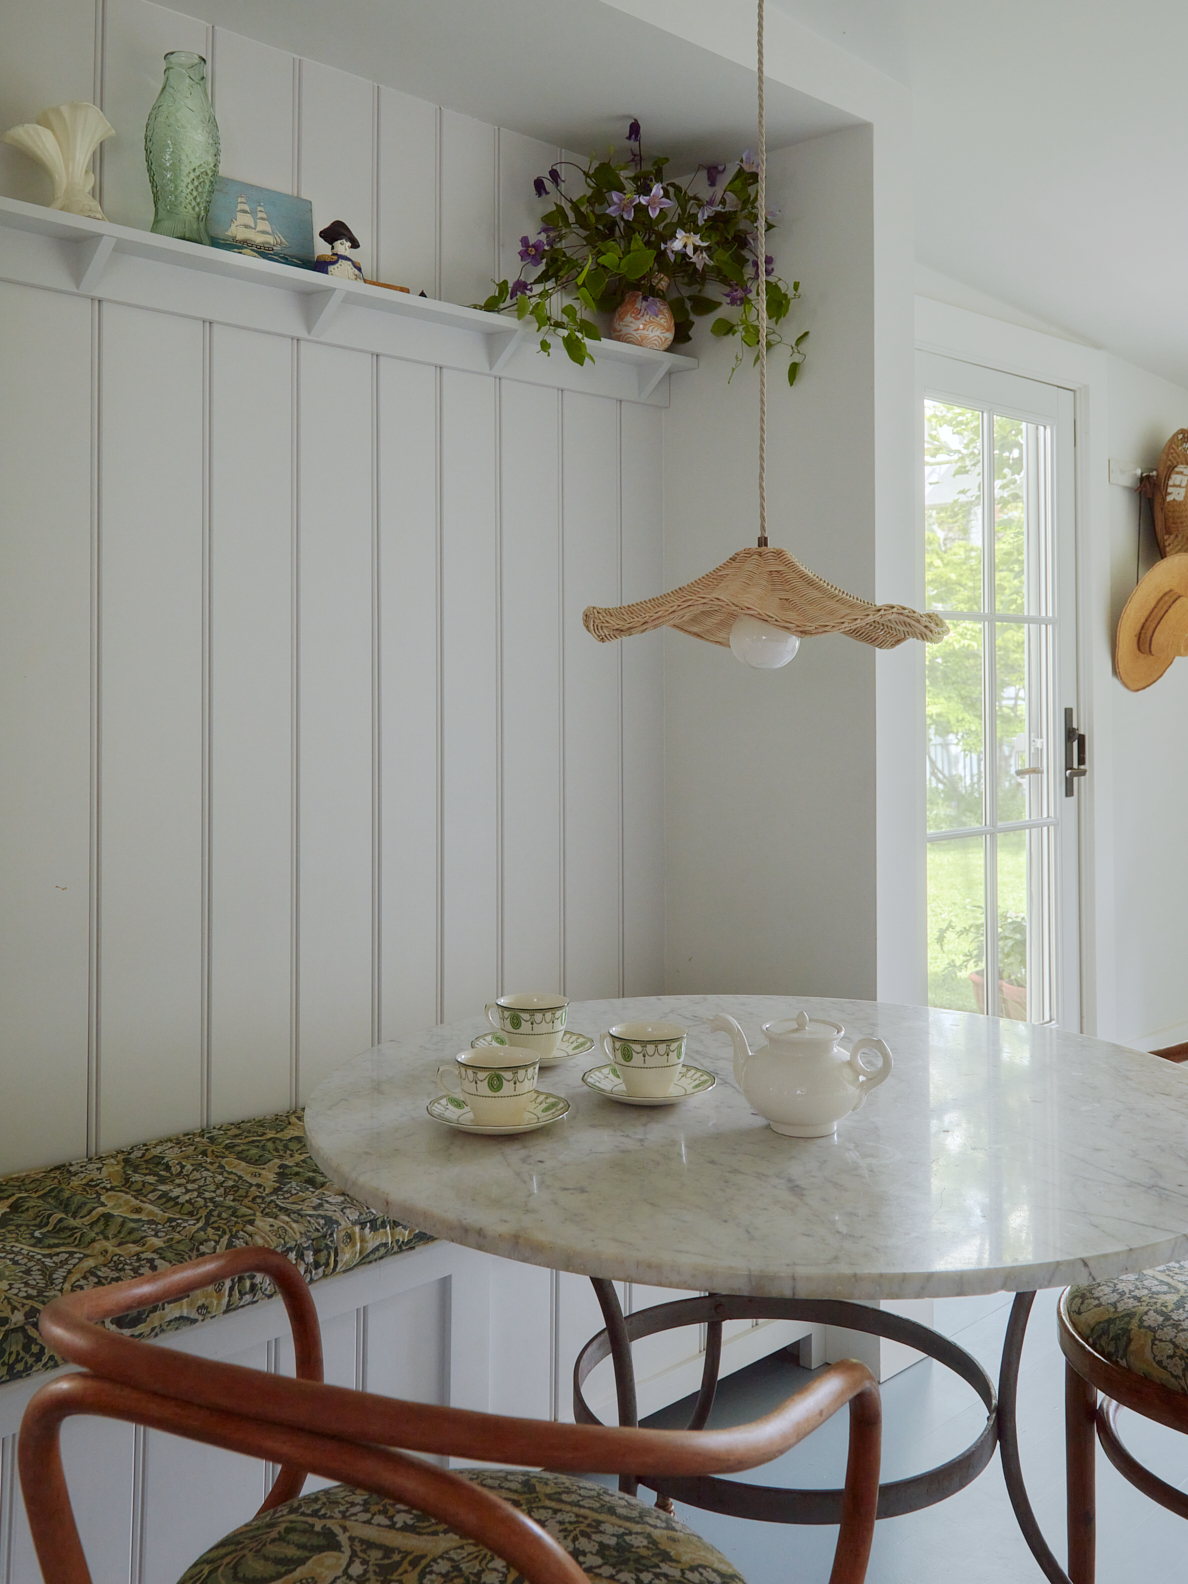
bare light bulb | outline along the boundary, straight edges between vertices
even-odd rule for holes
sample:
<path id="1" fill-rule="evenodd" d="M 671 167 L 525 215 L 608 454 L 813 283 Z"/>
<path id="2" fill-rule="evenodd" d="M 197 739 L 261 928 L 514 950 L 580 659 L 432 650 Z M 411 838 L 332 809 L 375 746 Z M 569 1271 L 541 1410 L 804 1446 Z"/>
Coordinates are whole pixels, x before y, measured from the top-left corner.
<path id="1" fill-rule="evenodd" d="M 775 627 L 750 616 L 740 616 L 733 624 L 730 634 L 730 648 L 738 660 L 756 669 L 776 669 L 789 663 L 798 651 L 800 640 L 798 636 L 783 629 Z"/>

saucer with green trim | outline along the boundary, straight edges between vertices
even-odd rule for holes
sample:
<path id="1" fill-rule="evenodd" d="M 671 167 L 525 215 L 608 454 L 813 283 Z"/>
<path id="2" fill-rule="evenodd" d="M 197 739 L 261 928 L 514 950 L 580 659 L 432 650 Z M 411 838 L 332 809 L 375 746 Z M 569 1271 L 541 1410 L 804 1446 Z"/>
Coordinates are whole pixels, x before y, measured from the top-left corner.
<path id="1" fill-rule="evenodd" d="M 560 1096 L 537 1090 L 528 1104 L 521 1122 L 509 1125 L 477 1125 L 469 1108 L 458 1096 L 441 1094 L 428 1104 L 427 1111 L 430 1117 L 451 1127 L 469 1133 L 487 1135 L 511 1135 L 535 1130 L 549 1125 L 563 1118 L 571 1110 L 569 1101 Z"/>
<path id="2" fill-rule="evenodd" d="M 618 1069 L 609 1063 L 586 1071 L 582 1076 L 583 1083 L 589 1088 L 602 1095 L 625 1104 L 640 1106 L 661 1106 L 706 1093 L 715 1086 L 717 1079 L 714 1074 L 685 1062 L 681 1067 L 667 1092 L 655 1097 L 629 1095 Z"/>

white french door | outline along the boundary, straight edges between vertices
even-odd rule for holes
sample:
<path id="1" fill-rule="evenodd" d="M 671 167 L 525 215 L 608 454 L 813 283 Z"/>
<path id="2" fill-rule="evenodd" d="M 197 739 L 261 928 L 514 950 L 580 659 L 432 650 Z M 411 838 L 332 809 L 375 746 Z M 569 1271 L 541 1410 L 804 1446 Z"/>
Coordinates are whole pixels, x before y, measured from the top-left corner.
<path id="1" fill-rule="evenodd" d="M 1073 393 L 1062 388 L 922 352 L 917 370 L 923 398 L 926 600 L 951 626 L 950 638 L 926 650 L 929 1004 L 1076 1029 L 1080 1027 L 1078 821 L 1079 777 L 1065 774 L 1069 757 L 1076 769 L 1076 602 Z"/>

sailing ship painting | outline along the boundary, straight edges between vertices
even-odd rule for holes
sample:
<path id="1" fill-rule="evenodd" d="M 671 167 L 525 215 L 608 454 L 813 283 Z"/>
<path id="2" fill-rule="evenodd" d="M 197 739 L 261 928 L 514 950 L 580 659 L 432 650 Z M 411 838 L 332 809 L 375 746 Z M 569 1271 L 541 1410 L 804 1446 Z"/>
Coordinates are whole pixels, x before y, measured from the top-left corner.
<path id="1" fill-rule="evenodd" d="M 219 176 L 209 212 L 208 225 L 213 246 L 297 267 L 312 268 L 314 260 L 312 206 L 309 200 L 263 188 L 228 177 Z"/>

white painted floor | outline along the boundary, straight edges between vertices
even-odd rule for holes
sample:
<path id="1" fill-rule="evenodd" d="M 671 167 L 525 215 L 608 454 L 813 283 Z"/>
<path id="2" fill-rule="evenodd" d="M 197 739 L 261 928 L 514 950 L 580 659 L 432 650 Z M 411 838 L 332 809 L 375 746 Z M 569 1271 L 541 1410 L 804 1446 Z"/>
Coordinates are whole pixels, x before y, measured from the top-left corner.
<path id="1" fill-rule="evenodd" d="M 868 1584 L 1026 1584 L 1044 1579 L 1016 1527 L 996 1456 L 977 1481 L 947 1502 L 906 1517 L 877 1524 Z M 1035 1512 L 1059 1560 L 1064 1561 L 1063 1502 L 1063 1360 L 1056 1341 L 1055 1292 L 1040 1294 L 1032 1311 L 1020 1380 L 1021 1456 Z M 971 1443 L 984 1419 L 984 1410 L 970 1389 L 934 1361 L 921 1361 L 884 1385 L 883 1477 L 895 1479 L 940 1463 Z M 1150 1502 L 1118 1476 L 1098 1452 L 1098 1584 L 1188 1581 L 1188 1523 Z M 679 1516 L 721 1549 L 753 1584 L 826 1584 L 837 1530 L 753 1523 L 681 1507 Z M 779 1355 L 723 1381 L 711 1423 L 730 1424 L 757 1417 L 795 1390 L 807 1377 L 790 1359 Z M 804 1486 L 841 1484 L 845 1461 L 846 1417 L 843 1413 L 782 1459 L 743 1477 L 750 1481 Z M 995 1379 L 1011 1296 L 938 1301 L 935 1324 L 974 1354 Z M 1120 1429 L 1134 1451 L 1173 1484 L 1188 1486 L 1188 1438 L 1125 1414 Z M 654 1425 L 685 1423 L 689 1402 L 647 1420 Z"/>

